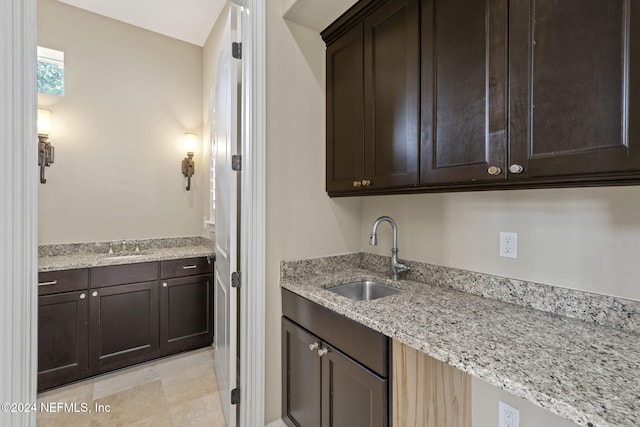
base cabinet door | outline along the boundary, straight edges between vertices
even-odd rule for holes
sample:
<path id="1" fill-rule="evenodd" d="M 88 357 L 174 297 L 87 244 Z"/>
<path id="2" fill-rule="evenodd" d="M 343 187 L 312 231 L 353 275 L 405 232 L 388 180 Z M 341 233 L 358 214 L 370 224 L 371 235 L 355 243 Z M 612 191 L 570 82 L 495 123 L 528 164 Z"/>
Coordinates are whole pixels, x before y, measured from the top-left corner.
<path id="1" fill-rule="evenodd" d="M 90 365 L 94 373 L 118 368 L 149 359 L 158 351 L 159 343 L 159 335 L 158 282 L 154 281 L 99 288 L 91 291 L 90 302 Z"/>
<path id="2" fill-rule="evenodd" d="M 388 427 L 388 381 L 371 371 L 301 327 L 285 318 L 282 321 L 283 343 L 283 418 L 288 426 L 305 427 Z"/>
<path id="3" fill-rule="evenodd" d="M 88 329 L 87 319 L 88 317 L 87 290 L 52 295 L 40 296 L 38 306 L 38 392 L 46 389 L 82 378 L 87 375 L 88 361 L 87 349 Z"/>
<path id="4" fill-rule="evenodd" d="M 321 340 L 295 324 L 283 318 L 282 323 L 283 391 L 283 414 L 285 422 L 290 426 L 305 427 L 320 427 L 321 382 L 321 360 L 317 353 L 320 346 Z"/>
<path id="5" fill-rule="evenodd" d="M 322 427 L 336 427 L 340 426 L 359 427 L 384 427 L 388 425 L 387 404 L 387 380 L 378 376 L 337 350 L 325 344 L 324 349 L 329 350 L 322 357 Z"/>
<path id="6" fill-rule="evenodd" d="M 163 280 L 160 289 L 160 346 L 162 354 L 167 354 L 212 344 L 213 336 L 212 322 L 213 311 L 212 274 Z"/>

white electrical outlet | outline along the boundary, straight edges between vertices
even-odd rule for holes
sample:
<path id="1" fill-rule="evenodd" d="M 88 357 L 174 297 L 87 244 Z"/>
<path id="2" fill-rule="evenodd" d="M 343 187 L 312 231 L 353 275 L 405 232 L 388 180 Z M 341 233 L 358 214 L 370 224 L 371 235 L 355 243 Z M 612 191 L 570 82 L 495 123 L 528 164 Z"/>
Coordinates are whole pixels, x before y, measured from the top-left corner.
<path id="1" fill-rule="evenodd" d="M 519 427 L 519 410 L 499 400 L 499 427 Z"/>
<path id="2" fill-rule="evenodd" d="M 517 259 L 517 233 L 511 232 L 500 232 L 500 257 L 511 258 Z"/>

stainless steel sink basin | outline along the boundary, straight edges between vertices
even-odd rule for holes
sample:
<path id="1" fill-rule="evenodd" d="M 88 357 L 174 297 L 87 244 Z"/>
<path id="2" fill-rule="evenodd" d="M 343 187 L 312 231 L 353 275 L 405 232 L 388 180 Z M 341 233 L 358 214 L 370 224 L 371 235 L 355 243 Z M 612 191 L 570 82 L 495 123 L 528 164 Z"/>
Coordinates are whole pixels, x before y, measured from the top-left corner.
<path id="1" fill-rule="evenodd" d="M 378 299 L 384 297 L 396 294 L 402 292 L 398 289 L 372 281 L 358 281 L 336 286 L 328 289 L 328 290 L 337 294 L 357 301 Z"/>

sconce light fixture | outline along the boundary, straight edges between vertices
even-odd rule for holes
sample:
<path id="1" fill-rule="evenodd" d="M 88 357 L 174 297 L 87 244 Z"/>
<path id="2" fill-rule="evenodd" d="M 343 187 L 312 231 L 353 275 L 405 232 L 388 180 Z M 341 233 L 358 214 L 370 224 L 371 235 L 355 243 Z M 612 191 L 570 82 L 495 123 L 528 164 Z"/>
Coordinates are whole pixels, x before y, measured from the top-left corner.
<path id="1" fill-rule="evenodd" d="M 46 183 L 45 174 L 45 167 L 47 167 L 54 163 L 54 148 L 48 139 L 52 128 L 52 114 L 50 110 L 38 109 L 37 123 L 38 143 L 39 149 L 38 160 L 38 164 L 40 168 L 40 183 Z"/>
<path id="2" fill-rule="evenodd" d="M 197 143 L 197 135 L 193 133 L 184 133 L 184 143 L 187 150 L 186 157 L 182 161 L 182 172 L 185 177 L 187 177 L 187 183 L 186 190 L 190 191 L 191 179 L 195 172 L 195 167 L 193 159 L 194 155 L 194 151 Z"/>

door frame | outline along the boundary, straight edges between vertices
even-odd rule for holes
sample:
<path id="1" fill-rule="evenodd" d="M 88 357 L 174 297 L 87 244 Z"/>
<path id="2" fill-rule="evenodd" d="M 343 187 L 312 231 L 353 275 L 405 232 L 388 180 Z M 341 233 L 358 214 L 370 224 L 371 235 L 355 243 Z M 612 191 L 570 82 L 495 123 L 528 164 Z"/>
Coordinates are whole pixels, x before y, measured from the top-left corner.
<path id="1" fill-rule="evenodd" d="M 0 402 L 19 403 L 35 403 L 37 378 L 37 226 L 38 206 L 36 117 L 36 0 L 8 0 L 0 2 L 0 145 L 2 152 L 0 159 L 0 236 L 0 286 L 3 290 L 0 300 L 0 388 Z M 11 413 L 0 411 L 0 424 L 8 426 L 35 426 L 35 412 Z"/>
<path id="2" fill-rule="evenodd" d="M 240 263 L 242 271 L 242 285 L 240 289 L 240 377 L 240 414 L 238 426 L 243 427 L 265 425 L 265 316 L 265 292 L 266 188 L 265 184 L 266 178 L 266 43 L 266 2 L 259 0 L 233 0 L 242 6 L 242 98 L 242 167 L 240 227 Z"/>
<path id="3" fill-rule="evenodd" d="M 0 240 L 0 280 L 7 296 L 0 300 L 0 342 L 9 343 L 0 347 L 0 402 L 35 402 L 37 378 L 37 307 L 38 189 L 36 168 L 37 152 L 35 123 L 36 105 L 36 52 L 37 0 L 11 0 L 0 2 L 0 117 L 0 142 L 4 155 L 0 157 L 0 234 L 6 237 Z M 243 227 L 241 261 L 245 268 L 241 290 L 242 317 L 240 335 L 243 352 L 241 360 L 241 397 L 240 426 L 263 425 L 265 421 L 264 400 L 265 247 L 266 109 L 265 105 L 266 69 L 265 46 L 266 33 L 265 16 L 266 5 L 260 0 L 239 1 L 252 12 L 245 15 L 247 24 L 243 36 L 244 50 L 243 77 L 247 87 L 243 92 L 244 166 L 241 222 Z M 35 425 L 35 413 L 10 414 L 0 412 L 0 424 L 14 427 Z"/>

